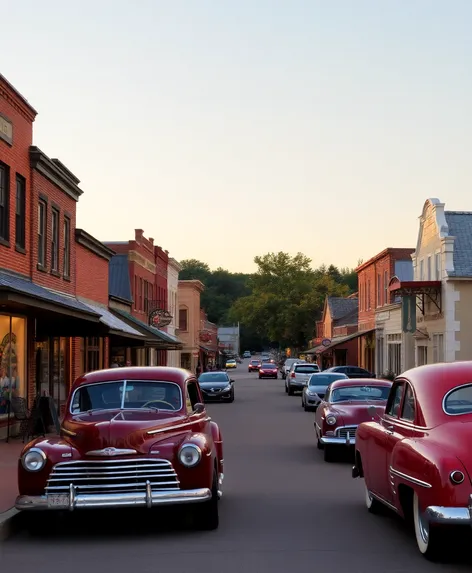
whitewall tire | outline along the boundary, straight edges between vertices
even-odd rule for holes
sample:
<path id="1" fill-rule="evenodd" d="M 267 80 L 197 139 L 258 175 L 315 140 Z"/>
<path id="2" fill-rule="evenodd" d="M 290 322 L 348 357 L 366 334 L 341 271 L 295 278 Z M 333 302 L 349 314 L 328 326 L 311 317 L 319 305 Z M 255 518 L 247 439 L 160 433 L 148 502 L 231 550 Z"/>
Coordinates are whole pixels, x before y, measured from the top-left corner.
<path id="1" fill-rule="evenodd" d="M 440 557 L 445 552 L 447 543 L 444 537 L 445 531 L 436 526 L 431 526 L 422 511 L 419 500 L 418 495 L 414 492 L 413 501 L 413 518 L 415 534 L 418 548 L 421 554 L 428 559 L 434 560 Z"/>
<path id="2" fill-rule="evenodd" d="M 373 514 L 378 514 L 382 511 L 383 507 L 381 503 L 376 499 L 372 495 L 369 490 L 364 479 L 365 497 L 365 503 L 368 511 Z"/>

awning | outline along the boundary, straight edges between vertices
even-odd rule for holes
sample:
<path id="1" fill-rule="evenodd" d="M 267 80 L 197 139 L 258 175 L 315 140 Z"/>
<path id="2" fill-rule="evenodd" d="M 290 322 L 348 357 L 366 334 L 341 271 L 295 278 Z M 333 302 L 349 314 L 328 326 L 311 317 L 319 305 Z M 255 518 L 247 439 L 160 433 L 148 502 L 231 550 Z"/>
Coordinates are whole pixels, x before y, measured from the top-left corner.
<path id="1" fill-rule="evenodd" d="M 111 335 L 123 336 L 133 338 L 140 339 L 144 338 L 143 334 L 138 331 L 119 318 L 114 315 L 106 306 L 80 299 L 82 303 L 98 314 L 100 315 L 100 321 L 108 327 Z"/>
<path id="2" fill-rule="evenodd" d="M 148 346 L 154 347 L 165 350 L 177 350 L 182 348 L 183 344 L 180 342 L 174 342 L 167 333 L 165 333 L 156 328 L 146 324 L 130 314 L 120 309 L 111 308 L 110 311 L 121 319 L 122 319 L 134 328 L 135 328 L 145 336 L 145 344 Z"/>
<path id="3" fill-rule="evenodd" d="M 198 347 L 206 353 L 216 353 L 216 351 L 202 345 L 201 345 Z"/>
<path id="4" fill-rule="evenodd" d="M 435 294 L 441 290 L 442 285 L 441 281 L 400 281 L 397 277 L 393 277 L 390 282 L 388 289 L 389 291 L 401 296 L 428 295 Z"/>
<path id="5" fill-rule="evenodd" d="M 321 354 L 338 346 L 354 339 L 375 331 L 375 328 L 369 329 L 363 331 L 359 331 L 350 335 L 339 337 L 334 338 L 329 346 L 316 347 L 321 349 L 316 351 L 317 354 Z"/>
<path id="6" fill-rule="evenodd" d="M 75 297 L 47 289 L 25 278 L 18 277 L 4 272 L 0 272 L 0 302 L 7 302 L 17 305 L 22 305 L 43 311 L 48 311 L 67 316 L 67 317 L 85 320 L 96 323 L 100 322 L 100 315 L 92 309 L 81 302 Z"/>

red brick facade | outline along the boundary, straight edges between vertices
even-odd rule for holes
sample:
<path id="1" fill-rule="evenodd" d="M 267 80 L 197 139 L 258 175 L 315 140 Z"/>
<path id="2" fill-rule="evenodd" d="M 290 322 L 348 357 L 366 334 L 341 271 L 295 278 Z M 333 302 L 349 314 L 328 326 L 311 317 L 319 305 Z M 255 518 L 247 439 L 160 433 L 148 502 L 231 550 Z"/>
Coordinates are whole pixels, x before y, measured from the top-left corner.
<path id="1" fill-rule="evenodd" d="M 388 283 L 395 273 L 395 265 L 396 261 L 407 260 L 411 260 L 411 255 L 415 249 L 407 248 L 388 248 L 360 265 L 356 270 L 358 276 L 359 302 L 358 324 L 359 330 L 367 330 L 375 328 L 375 309 L 391 302 L 390 296 L 388 292 Z"/>

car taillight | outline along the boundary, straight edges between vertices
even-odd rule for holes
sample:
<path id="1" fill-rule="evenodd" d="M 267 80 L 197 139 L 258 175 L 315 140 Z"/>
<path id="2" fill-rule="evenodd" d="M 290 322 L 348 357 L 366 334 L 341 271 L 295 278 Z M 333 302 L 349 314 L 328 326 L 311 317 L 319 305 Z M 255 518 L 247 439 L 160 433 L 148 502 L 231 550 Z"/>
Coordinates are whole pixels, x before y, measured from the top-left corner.
<path id="1" fill-rule="evenodd" d="M 292 372 L 291 374 L 291 378 L 295 378 L 295 372 Z"/>

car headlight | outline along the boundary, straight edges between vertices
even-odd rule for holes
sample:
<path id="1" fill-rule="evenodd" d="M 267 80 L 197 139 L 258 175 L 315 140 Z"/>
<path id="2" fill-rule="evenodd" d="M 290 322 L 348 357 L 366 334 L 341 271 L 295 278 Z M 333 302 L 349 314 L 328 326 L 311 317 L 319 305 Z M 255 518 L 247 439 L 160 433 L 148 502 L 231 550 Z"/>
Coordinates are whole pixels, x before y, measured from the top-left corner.
<path id="1" fill-rule="evenodd" d="M 335 425 L 337 421 L 336 417 L 333 415 L 329 415 L 326 417 L 326 421 L 328 425 Z"/>
<path id="2" fill-rule="evenodd" d="M 184 466 L 190 468 L 196 466 L 200 462 L 202 455 L 201 449 L 197 445 L 193 444 L 184 444 L 180 449 L 178 454 L 179 460 Z"/>
<path id="3" fill-rule="evenodd" d="M 223 389 L 223 392 L 226 392 L 231 390 L 231 385 L 229 385 Z"/>
<path id="4" fill-rule="evenodd" d="M 37 448 L 31 448 L 22 456 L 21 461 L 24 468 L 28 471 L 33 472 L 37 472 L 43 469 L 46 463 L 47 458 L 45 453 L 41 449 Z"/>

